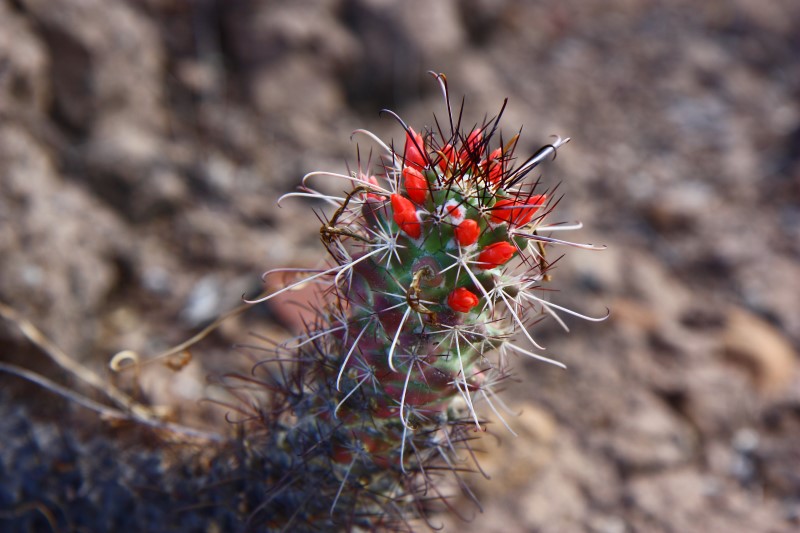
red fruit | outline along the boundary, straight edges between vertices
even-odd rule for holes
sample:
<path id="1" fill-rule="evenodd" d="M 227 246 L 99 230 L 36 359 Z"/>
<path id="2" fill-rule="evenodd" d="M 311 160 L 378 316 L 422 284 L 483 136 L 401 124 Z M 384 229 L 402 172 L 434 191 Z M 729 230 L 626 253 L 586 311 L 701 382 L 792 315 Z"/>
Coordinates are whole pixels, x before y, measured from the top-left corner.
<path id="1" fill-rule="evenodd" d="M 510 260 L 517 250 L 515 246 L 505 240 L 488 246 L 478 255 L 479 269 L 486 270 L 491 269 L 503 264 Z"/>
<path id="2" fill-rule="evenodd" d="M 448 298 L 448 305 L 454 310 L 465 314 L 478 305 L 479 299 L 474 293 L 462 287 L 460 287 L 451 292 Z"/>
<path id="3" fill-rule="evenodd" d="M 410 165 L 420 169 L 424 168 L 427 164 L 427 159 L 424 153 L 424 143 L 422 135 L 417 133 L 411 128 L 409 127 L 406 138 L 406 142 L 404 152 L 404 159 L 405 165 Z"/>
<path id="4" fill-rule="evenodd" d="M 402 172 L 405 179 L 405 186 L 408 196 L 415 202 L 419 204 L 423 204 L 427 196 L 428 188 L 428 183 L 420 171 L 415 168 L 406 165 Z"/>
<path id="5" fill-rule="evenodd" d="M 466 219 L 455 228 L 455 235 L 458 242 L 461 246 L 468 246 L 475 243 L 477 240 L 480 232 L 478 223 L 474 220 L 470 219 Z"/>
<path id="6" fill-rule="evenodd" d="M 411 201 L 404 197 L 398 194 L 391 195 L 391 201 L 394 212 L 393 218 L 400 228 L 400 229 L 413 238 L 418 238 L 421 234 L 421 225 L 415 208 Z"/>

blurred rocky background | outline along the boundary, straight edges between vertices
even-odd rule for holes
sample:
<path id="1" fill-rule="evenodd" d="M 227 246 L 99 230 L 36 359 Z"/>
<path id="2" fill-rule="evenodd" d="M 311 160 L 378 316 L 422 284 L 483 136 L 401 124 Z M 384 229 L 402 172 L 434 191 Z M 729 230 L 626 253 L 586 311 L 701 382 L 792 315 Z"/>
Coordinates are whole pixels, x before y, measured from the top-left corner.
<path id="1" fill-rule="evenodd" d="M 478 447 L 490 481 L 469 478 L 483 505 L 483 514 L 464 504 L 468 525 L 443 517 L 446 531 L 638 532 L 791 531 L 800 526 L 800 379 L 797 373 L 800 319 L 800 3 L 795 0 L 664 1 L 382 0 L 297 0 L 290 2 L 243 0 L 0 0 L 0 297 L 85 365 L 103 373 L 112 354 L 125 348 L 150 355 L 180 341 L 260 288 L 258 274 L 278 266 L 313 267 L 319 264 L 318 221 L 302 201 L 275 202 L 311 170 L 343 171 L 356 160 L 350 131 L 363 127 L 402 142 L 402 130 L 377 110 L 391 107 L 418 129 L 445 115 L 440 95 L 428 69 L 447 73 L 455 101 L 466 95 L 465 122 L 470 125 L 498 112 L 506 96 L 510 99 L 502 123 L 508 136 L 524 123 L 519 151 L 531 153 L 556 133 L 573 139 L 543 171 L 543 181 L 564 193 L 558 219 L 585 221 L 575 240 L 608 245 L 607 252 L 567 251 L 554 273 L 554 301 L 590 315 L 612 314 L 603 324 L 568 318 L 569 336 L 550 321 L 536 330 L 550 354 L 569 365 L 566 372 L 529 361 L 519 363 L 519 382 L 507 391 L 516 440 L 497 423 Z M 241 364 L 231 344 L 254 342 L 249 331 L 284 339 L 298 324 L 298 310 L 284 304 L 254 311 L 213 335 L 181 372 L 150 364 L 140 382 L 145 398 L 172 407 L 178 420 L 217 429 L 225 420 L 202 404 L 207 376 Z M 15 378 L 0 376 L 7 402 L 24 407 L 36 424 L 79 419 L 102 428 L 100 420 Z M 7 324 L 0 328 L 0 359 L 34 369 L 62 383 L 75 385 Z M 340 193 L 340 183 L 320 186 Z"/>

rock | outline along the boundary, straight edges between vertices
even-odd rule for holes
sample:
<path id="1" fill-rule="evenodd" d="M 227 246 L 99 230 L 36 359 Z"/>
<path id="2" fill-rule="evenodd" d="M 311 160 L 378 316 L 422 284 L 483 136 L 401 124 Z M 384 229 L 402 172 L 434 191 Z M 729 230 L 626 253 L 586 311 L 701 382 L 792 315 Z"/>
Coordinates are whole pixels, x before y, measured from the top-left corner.
<path id="1" fill-rule="evenodd" d="M 160 128 L 164 123 L 164 114 L 161 108 L 162 95 L 160 75 L 163 64 L 163 54 L 157 32 L 147 19 L 123 2 L 108 3 L 101 0 L 73 0 L 53 4 L 45 0 L 21 0 L 24 9 L 37 24 L 47 45 L 53 71 L 55 106 L 72 127 L 102 136 L 104 121 L 116 119 L 121 113 L 129 123 L 148 128 Z"/>
<path id="2" fill-rule="evenodd" d="M 679 315 L 682 310 L 687 307 L 691 299 L 691 295 L 685 286 L 677 279 L 671 275 L 663 263 L 652 257 L 637 250 L 628 249 L 623 264 L 623 278 L 625 282 L 623 290 L 646 305 L 651 307 L 661 322 L 671 320 Z"/>
<path id="3" fill-rule="evenodd" d="M 643 471 L 664 470 L 688 463 L 693 456 L 696 443 L 689 426 L 681 419 L 676 416 L 652 396 L 639 394 L 633 395 L 629 400 L 626 413 L 616 419 L 616 425 L 608 435 L 608 453 L 615 459 L 622 470 L 629 473 Z"/>
<path id="4" fill-rule="evenodd" d="M 657 311 L 651 307 L 640 303 L 633 299 L 627 298 L 618 298 L 609 305 L 612 310 L 610 317 L 612 323 L 618 323 L 623 327 L 651 333 L 657 331 L 659 324 L 659 317 Z"/>
<path id="5" fill-rule="evenodd" d="M 800 464 L 800 449 L 797 444 L 797 436 L 800 432 L 800 399 L 795 391 L 793 400 L 782 402 L 769 408 L 765 413 L 763 427 L 758 433 L 758 447 L 747 456 L 753 463 L 756 468 L 758 487 L 768 487 L 781 497 L 783 501 L 796 509 L 799 503 L 796 497 L 800 492 L 800 477 L 794 465 Z"/>
<path id="6" fill-rule="evenodd" d="M 346 15 L 351 28 L 363 44 L 361 60 L 352 74 L 344 82 L 347 88 L 349 100 L 355 108 L 364 108 L 368 105 L 383 107 L 417 101 L 422 92 L 436 90 L 426 73 L 429 69 L 440 70 L 451 60 L 455 59 L 465 46 L 466 36 L 460 21 L 456 2 L 448 0 L 433 3 L 420 0 L 399 3 L 388 0 L 356 0 L 348 3 Z"/>
<path id="7" fill-rule="evenodd" d="M 558 430 L 557 423 L 550 414 L 534 404 L 528 403 L 520 408 L 519 416 L 503 413 L 504 418 L 509 427 L 516 435 L 512 434 L 495 416 L 490 417 L 492 435 L 479 446 L 487 452 L 479 454 L 479 464 L 495 482 L 483 483 L 480 487 L 495 494 L 498 489 L 510 496 L 530 483 L 552 459 L 554 446 Z"/>
<path id="8" fill-rule="evenodd" d="M 734 486 L 725 484 L 723 480 L 689 469 L 679 469 L 650 476 L 641 476 L 630 481 L 626 486 L 629 504 L 627 522 L 634 531 L 670 532 L 675 531 L 724 531 L 734 533 L 743 533 L 753 531 L 789 531 L 776 506 L 771 502 L 764 502 Z M 713 513 L 705 512 L 709 509 L 715 509 Z"/>
<path id="9" fill-rule="evenodd" d="M 0 127 L 0 211 L 0 254 L 3 258 L 3 274 L 0 278 L 0 297 L 13 305 L 25 316 L 44 328 L 62 349 L 82 357 L 89 357 L 97 324 L 85 317 L 96 317 L 118 280 L 113 258 L 123 255 L 131 239 L 116 216 L 77 185 L 59 179 L 46 152 L 27 132 L 13 126 Z"/>
<path id="10" fill-rule="evenodd" d="M 250 98 L 257 110 L 280 129 L 282 135 L 319 146 L 332 144 L 329 131 L 319 126 L 323 123 L 328 123 L 345 107 L 344 94 L 337 80 L 354 70 L 364 52 L 358 42 L 342 25 L 336 16 L 337 2 L 295 2 L 284 4 L 266 4 L 262 2 L 244 1 L 226 9 L 224 23 L 230 33 L 232 50 L 240 63 Z M 306 16 L 311 7 L 315 12 L 313 17 Z"/>
<path id="11" fill-rule="evenodd" d="M 619 293 L 625 282 L 624 273 L 626 269 L 625 263 L 627 256 L 626 250 L 621 246 L 615 245 L 601 252 L 592 252 L 591 255 L 585 254 L 568 254 L 559 264 L 560 269 L 566 265 L 588 289 L 602 293 Z M 601 244 L 606 237 L 596 234 L 587 236 L 583 231 L 579 241 Z"/>
<path id="12" fill-rule="evenodd" d="M 159 196 L 159 187 L 152 185 L 160 176 L 158 167 L 164 165 L 164 128 L 167 123 L 162 83 L 164 56 L 157 30 L 141 13 L 123 2 L 108 3 L 101 0 L 64 1 L 55 5 L 43 0 L 24 0 L 21 4 L 32 21 L 36 24 L 48 55 L 53 92 L 52 113 L 58 118 L 73 146 L 58 154 L 62 165 L 78 172 L 106 202 L 134 217 L 150 212 L 156 204 L 174 200 Z"/>
<path id="13" fill-rule="evenodd" d="M 744 367 L 762 392 L 772 394 L 776 394 L 782 392 L 795 381 L 797 375 L 798 355 L 791 344 L 781 332 L 757 316 L 741 308 L 732 308 L 728 314 L 726 326 L 722 334 L 723 354 L 731 361 Z"/>
<path id="14" fill-rule="evenodd" d="M 48 57 L 44 47 L 34 34 L 30 24 L 24 18 L 13 12 L 5 1 L 0 6 L 0 114 L 18 114 L 22 111 L 43 112 L 48 104 L 50 96 L 50 87 L 47 81 Z"/>
<path id="15" fill-rule="evenodd" d="M 709 209 L 719 209 L 719 199 L 714 195 L 714 191 L 705 183 L 694 181 L 688 181 L 674 187 L 667 191 L 660 191 L 646 202 L 643 214 L 656 230 L 663 234 L 678 233 L 683 233 L 694 230 L 701 219 L 705 216 Z"/>

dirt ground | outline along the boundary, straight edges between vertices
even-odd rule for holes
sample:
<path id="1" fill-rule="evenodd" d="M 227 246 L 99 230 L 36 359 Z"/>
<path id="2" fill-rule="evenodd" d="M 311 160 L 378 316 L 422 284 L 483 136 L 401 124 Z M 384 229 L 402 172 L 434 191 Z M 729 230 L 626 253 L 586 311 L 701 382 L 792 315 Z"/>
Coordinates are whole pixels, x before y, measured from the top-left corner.
<path id="1" fill-rule="evenodd" d="M 800 5 L 796 0 L 540 2 L 517 0 L 303 0 L 284 2 L 245 0 L 0 0 L 0 297 L 85 365 L 105 374 L 109 357 L 124 348 L 151 355 L 179 342 L 259 288 L 259 273 L 274 267 L 316 267 L 322 256 L 316 218 L 307 202 L 275 200 L 312 170 L 345 171 L 357 153 L 349 133 L 360 127 L 399 141 L 403 131 L 377 110 L 390 107 L 419 130 L 445 111 L 429 69 L 446 73 L 455 99 L 465 96 L 467 124 L 497 113 L 508 96 L 502 127 L 511 135 L 524 124 L 519 151 L 531 153 L 556 133 L 573 139 L 543 171 L 543 181 L 564 193 L 556 219 L 584 221 L 576 240 L 609 246 L 605 252 L 569 251 L 554 272 L 555 302 L 590 315 L 611 317 L 598 323 L 568 318 L 569 334 L 547 321 L 533 331 L 569 371 L 520 360 L 518 382 L 506 394 L 517 439 L 498 429 L 486 437 L 482 462 L 492 479 L 470 478 L 484 508 L 465 524 L 444 516 L 445 531 L 638 532 L 779 532 L 800 529 L 800 147 Z M 242 365 L 230 345 L 250 341 L 249 331 L 284 338 L 298 325 L 296 310 L 282 302 L 230 322 L 194 351 L 191 363 L 177 374 L 159 364 L 145 366 L 141 384 L 146 399 L 172 408 L 177 421 L 209 428 L 226 424 L 220 413 L 197 401 L 209 395 L 205 377 Z M 0 360 L 25 366 L 84 392 L 7 324 L 0 327 Z M 0 375 L 0 386 L 44 421 L 82 411 L 15 378 Z M 130 376 L 115 376 L 127 388 Z"/>

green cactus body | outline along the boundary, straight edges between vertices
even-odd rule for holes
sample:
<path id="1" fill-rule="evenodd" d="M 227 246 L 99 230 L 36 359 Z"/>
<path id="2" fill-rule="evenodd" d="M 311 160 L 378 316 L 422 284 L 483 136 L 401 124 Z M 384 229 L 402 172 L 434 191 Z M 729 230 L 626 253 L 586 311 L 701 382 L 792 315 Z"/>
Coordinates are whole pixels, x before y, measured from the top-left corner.
<path id="1" fill-rule="evenodd" d="M 281 349 L 293 353 L 292 370 L 269 373 L 273 402 L 265 442 L 252 439 L 252 446 L 272 449 L 261 452 L 270 484 L 295 484 L 271 495 L 278 507 L 303 509 L 293 517 L 297 524 L 314 524 L 309 529 L 405 527 L 407 519 L 424 515 L 429 504 L 441 499 L 434 482 L 441 474 L 461 470 L 459 453 L 484 425 L 475 407 L 480 401 L 497 413 L 492 387 L 508 375 L 503 356 L 514 352 L 561 365 L 532 351 L 540 349 L 525 327 L 543 314 L 566 310 L 541 298 L 541 287 L 548 279 L 545 245 L 570 243 L 544 235 L 570 226 L 545 223 L 553 205 L 546 194 L 534 194 L 537 183 L 525 184 L 526 175 L 567 140 L 558 139 L 521 163 L 514 158 L 517 136 L 504 144 L 498 141 L 497 119 L 463 134 L 455 124 L 448 135 L 432 130 L 420 135 L 400 121 L 407 133 L 402 154 L 369 135 L 386 150 L 383 174 L 379 180 L 365 172 L 334 176 L 352 182 L 352 191 L 340 199 L 322 195 L 304 184 L 303 192 L 286 195 L 316 196 L 335 203 L 337 208 L 320 232 L 334 263 L 304 280 L 323 283 L 328 307 L 319 311 L 319 322 L 304 337 Z M 440 74 L 439 81 L 450 109 L 445 79 Z M 511 342 L 519 334 L 530 349 Z M 277 389 L 282 401 L 273 400 Z"/>

